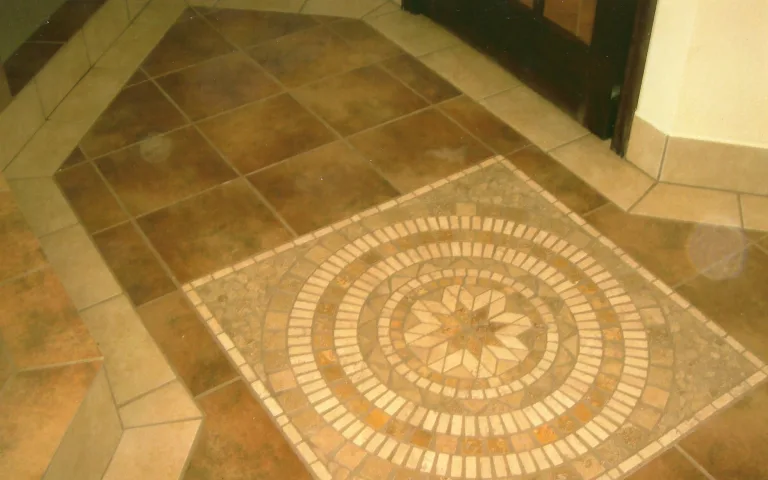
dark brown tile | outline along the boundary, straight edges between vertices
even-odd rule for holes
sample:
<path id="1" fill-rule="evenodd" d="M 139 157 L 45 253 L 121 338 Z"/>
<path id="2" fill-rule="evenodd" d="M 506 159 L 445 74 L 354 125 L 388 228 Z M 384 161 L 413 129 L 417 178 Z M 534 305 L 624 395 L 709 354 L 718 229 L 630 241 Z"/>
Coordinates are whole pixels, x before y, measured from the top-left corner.
<path id="1" fill-rule="evenodd" d="M 70 167 L 74 166 L 86 161 L 86 158 L 80 148 L 76 147 L 71 153 L 64 161 L 59 168 L 59 170 L 63 170 Z"/>
<path id="2" fill-rule="evenodd" d="M 324 118 L 333 128 L 343 135 L 350 135 L 428 106 L 426 102 L 379 67 L 369 66 L 304 87 L 293 94 L 295 98 Z"/>
<path id="3" fill-rule="evenodd" d="M 441 110 L 463 126 L 471 133 L 499 154 L 509 154 L 531 143 L 518 132 L 507 125 L 475 101 L 467 97 L 461 97 L 449 101 L 440 106 Z"/>
<path id="4" fill-rule="evenodd" d="M 236 382 L 200 399 L 198 403 L 202 410 L 205 418 L 197 444 L 191 455 L 189 467 L 184 476 L 184 480 L 241 480 L 281 478 L 294 480 L 311 479 L 310 475 L 265 411 L 255 399 L 244 383 Z"/>
<path id="5" fill-rule="evenodd" d="M 329 24 L 329 28 L 339 35 L 345 40 L 354 48 L 367 55 L 369 61 L 373 62 L 400 55 L 404 53 L 402 49 L 367 24 L 360 20 L 354 19 L 340 19 Z"/>
<path id="6" fill-rule="evenodd" d="M 194 396 L 198 395 L 236 377 L 237 373 L 233 368 L 193 308 L 181 292 L 174 292 L 138 308 L 138 312 L 145 326 L 175 370 Z"/>
<path id="7" fill-rule="evenodd" d="M 649 463 L 630 476 L 627 480 L 673 480 L 705 480 L 708 478 L 702 473 L 687 459 L 676 449 L 671 449 L 653 460 Z"/>
<path id="8" fill-rule="evenodd" d="M 354 48 L 327 28 L 321 26 L 289 35 L 276 40 L 269 41 L 249 50 L 250 54 L 268 71 L 289 87 L 295 87 L 333 75 L 360 67 L 370 62 L 370 56 Z"/>
<path id="9" fill-rule="evenodd" d="M 80 145 L 86 155 L 92 158 L 102 155 L 153 136 L 161 134 L 184 125 L 186 121 L 181 114 L 168 100 L 152 82 L 143 82 L 120 92 L 112 103 L 99 118 L 91 129 L 82 140 Z"/>
<path id="10" fill-rule="evenodd" d="M 13 97 L 11 93 L 10 87 L 8 84 L 8 80 L 2 62 L 0 62 L 0 112 L 2 112 L 11 101 Z"/>
<path id="11" fill-rule="evenodd" d="M 121 285 L 135 305 L 140 305 L 173 291 L 175 286 L 135 227 L 130 223 L 125 223 L 94 235 L 94 242 Z"/>
<path id="12" fill-rule="evenodd" d="M 80 318 L 58 278 L 50 267 L 27 275 L 0 286 L 0 334 L 16 366 L 20 368 L 30 368 L 100 357 L 101 353 Z"/>
<path id="13" fill-rule="evenodd" d="M 205 134 L 241 173 L 249 173 L 284 159 L 330 142 L 335 139 L 335 135 L 310 113 L 289 95 L 285 94 L 223 114 L 214 118 L 202 121 L 199 125 Z"/>
<path id="14" fill-rule="evenodd" d="M 124 87 L 126 88 L 140 83 L 144 81 L 148 80 L 149 77 L 141 70 L 137 70 L 129 79 L 126 83 Z"/>
<path id="15" fill-rule="evenodd" d="M 211 13 L 206 16 L 216 29 L 229 41 L 241 47 L 249 47 L 265 41 L 276 39 L 283 36 L 317 26 L 317 22 L 312 18 L 305 15 L 277 12 L 248 11 L 228 9 L 223 9 Z"/>
<path id="16" fill-rule="evenodd" d="M 60 367 L 22 372 L 10 379 L 0 394 L 0 437 L 2 445 L 3 478 L 22 479 L 43 478 L 47 467 L 97 373 L 99 368 L 99 362 L 88 362 Z"/>
<path id="17" fill-rule="evenodd" d="M 530 146 L 507 156 L 508 160 L 575 212 L 582 215 L 608 203 L 607 199 L 551 157 L 536 147 Z"/>
<path id="18" fill-rule="evenodd" d="M 278 93 L 283 89 L 258 67 L 252 59 L 241 53 L 232 53 L 157 79 L 159 84 L 191 119 L 196 120 L 219 113 Z"/>
<path id="19" fill-rule="evenodd" d="M 235 178 L 236 174 L 220 157 L 217 153 L 193 127 L 187 127 L 162 136 L 154 137 L 141 143 L 100 158 L 94 162 L 112 187 L 129 213 L 137 216 L 153 211 L 217 185 Z"/>
<path id="20" fill-rule="evenodd" d="M 26 42 L 17 49 L 9 59 L 5 60 L 4 65 L 7 81 L 11 94 L 15 95 L 20 92 L 54 55 L 62 45 L 61 43 L 44 43 Z"/>
<path id="21" fill-rule="evenodd" d="M 614 205 L 606 205 L 584 217 L 587 221 L 628 253 L 636 260 L 669 285 L 674 286 L 695 276 L 743 248 L 745 240 L 740 232 L 726 227 L 693 224 L 633 215 L 624 212 Z"/>
<path id="22" fill-rule="evenodd" d="M 383 66 L 395 76 L 425 98 L 432 103 L 438 103 L 461 95 L 461 92 L 422 63 L 411 56 L 406 54 L 393 58 L 382 63 Z"/>
<path id="23" fill-rule="evenodd" d="M 302 234 L 334 223 L 370 207 L 394 198 L 399 193 L 372 169 L 361 155 L 339 141 L 297 156 L 249 177 L 253 183 L 297 233 Z"/>
<path id="24" fill-rule="evenodd" d="M 5 384 L 13 374 L 15 371 L 15 367 L 12 362 L 11 355 L 1 338 L 0 339 L 0 393 L 5 385 Z"/>
<path id="25" fill-rule="evenodd" d="M 758 480 L 768 478 L 768 463 L 765 459 L 766 449 L 768 442 L 768 385 L 763 384 L 734 405 L 703 424 L 691 434 L 681 441 L 680 446 L 716 479 Z"/>
<path id="26" fill-rule="evenodd" d="M 29 228 L 22 214 L 15 203 L 12 192 L 0 192 L 0 251 L 2 251 L 2 259 L 0 263 L 0 282 L 33 269 L 39 268 L 46 263 L 38 241 Z"/>
<path id="27" fill-rule="evenodd" d="M 180 282 L 187 282 L 266 249 L 275 247 L 289 240 L 290 235 L 258 199 L 245 180 L 236 180 L 174 205 L 140 218 L 139 224 L 163 259 L 169 266 Z"/>
<path id="28" fill-rule="evenodd" d="M 87 230 L 92 232 L 104 229 L 122 222 L 128 218 L 91 163 L 83 163 L 76 166 L 57 173 L 55 177 L 63 193 Z"/>
<path id="29" fill-rule="evenodd" d="M 490 157 L 492 153 L 439 112 L 430 109 L 349 138 L 353 145 L 378 167 L 392 184 L 402 193 L 408 192 L 462 170 Z"/>
<path id="30" fill-rule="evenodd" d="M 59 42 L 67 42 L 85 23 L 100 7 L 103 2 L 65 2 L 32 34 L 29 40 L 36 41 Z"/>
<path id="31" fill-rule="evenodd" d="M 177 23 L 171 27 L 162 39 L 145 60 L 142 66 L 143 70 L 151 76 L 156 76 L 193 65 L 216 56 L 231 52 L 235 49 L 202 18 L 197 17 Z"/>
<path id="32" fill-rule="evenodd" d="M 758 356 L 768 361 L 768 324 L 765 319 L 768 308 L 768 253 L 753 246 L 724 264 L 724 268 L 716 269 L 712 272 L 705 272 L 694 279 L 680 286 L 677 290 L 703 312 Z"/>

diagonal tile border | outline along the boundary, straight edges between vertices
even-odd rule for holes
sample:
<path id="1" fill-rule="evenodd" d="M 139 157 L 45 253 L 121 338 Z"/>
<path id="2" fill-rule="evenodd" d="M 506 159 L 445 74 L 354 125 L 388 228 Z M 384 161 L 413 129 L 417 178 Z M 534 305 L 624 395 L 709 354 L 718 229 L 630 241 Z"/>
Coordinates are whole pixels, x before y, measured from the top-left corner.
<path id="1" fill-rule="evenodd" d="M 274 259 L 278 271 L 285 271 L 293 267 L 290 265 L 297 261 L 293 251 L 304 252 L 308 257 L 318 251 L 313 257 L 320 267 L 315 270 L 316 277 L 313 281 L 322 291 L 324 285 L 327 286 L 337 273 L 344 271 L 339 260 L 351 252 L 346 250 L 353 247 L 360 254 L 360 247 L 362 251 L 399 238 L 401 235 L 415 234 L 411 227 L 405 227 L 406 223 L 392 224 L 390 218 L 406 218 L 397 210 L 409 206 L 416 208 L 417 213 L 430 211 L 424 208 L 417 209 L 419 199 L 430 195 L 438 196 L 431 201 L 440 205 L 440 190 L 451 184 L 480 173 L 479 172 L 501 167 L 506 169 L 527 185 L 527 188 L 539 195 L 573 223 L 590 238 L 594 240 L 593 244 L 606 249 L 616 258 L 616 263 L 612 265 L 613 270 L 627 269 L 638 277 L 632 281 L 636 288 L 646 288 L 685 312 L 689 319 L 688 328 L 698 323 L 703 334 L 710 337 L 710 345 L 722 344 L 726 350 L 719 353 L 728 352 L 727 354 L 735 362 L 741 362 L 740 372 L 741 379 L 719 392 L 712 401 L 698 407 L 684 418 L 673 420 L 674 424 L 665 424 L 660 433 L 648 443 L 637 448 L 637 450 L 610 465 L 608 472 L 592 472 L 575 467 L 584 478 L 616 479 L 633 472 L 675 444 L 702 422 L 730 404 L 767 378 L 768 367 L 754 355 L 744 349 L 739 343 L 709 319 L 705 318 L 701 312 L 632 259 L 609 240 L 502 157 L 497 157 L 397 199 L 375 207 L 351 218 L 299 238 L 289 243 L 193 281 L 182 287 L 190 300 L 196 307 L 213 335 L 217 338 L 221 346 L 239 368 L 243 376 L 249 380 L 252 389 L 267 409 L 274 416 L 284 433 L 318 478 L 332 478 L 332 472 L 327 465 L 330 461 L 317 447 L 313 448 L 308 437 L 302 433 L 301 425 L 295 424 L 294 417 L 283 408 L 284 403 L 279 401 L 276 392 L 284 392 L 282 385 L 287 385 L 285 388 L 295 387 L 297 380 L 316 408 L 330 424 L 340 417 L 335 412 L 341 408 L 327 387 L 317 391 L 318 386 L 312 386 L 322 378 L 317 367 L 307 368 L 312 362 L 304 358 L 316 355 L 302 345 L 310 345 L 309 333 L 303 331 L 318 320 L 311 314 L 315 307 L 321 308 L 315 304 L 315 307 L 308 306 L 309 312 L 302 311 L 302 305 L 314 296 L 318 302 L 319 296 L 309 295 L 307 286 L 304 300 L 296 300 L 297 304 L 286 303 L 281 311 L 293 312 L 289 314 L 273 313 L 263 305 L 259 305 L 254 297 L 249 302 L 256 302 L 253 306 L 257 313 L 253 320 L 263 322 L 261 315 L 274 315 L 276 320 L 281 314 L 290 319 L 287 325 L 289 335 L 289 351 L 296 350 L 294 353 L 289 353 L 290 364 L 295 373 L 289 375 L 290 369 L 280 374 L 281 380 L 274 379 L 278 374 L 268 376 L 261 364 L 252 366 L 247 359 L 254 359 L 254 345 L 235 329 L 235 325 L 252 332 L 253 326 L 248 326 L 248 318 L 234 315 L 230 311 L 225 318 L 214 315 L 214 311 L 228 310 L 226 306 L 217 303 L 217 299 L 222 298 L 218 292 L 221 289 L 229 291 L 237 285 L 239 275 L 248 278 L 248 272 Z M 387 452 L 395 452 L 390 462 L 407 467 L 408 469 L 444 475 L 450 471 L 451 477 L 458 478 L 464 471 L 466 478 L 476 478 L 481 468 L 486 471 L 484 466 L 487 463 L 488 473 L 493 462 L 495 472 L 503 478 L 508 470 L 514 475 L 524 472 L 531 473 L 551 464 L 556 466 L 566 463 L 575 456 L 571 448 L 575 449 L 579 455 L 589 451 L 577 439 L 569 440 L 567 444 L 555 443 L 557 450 L 551 444 L 550 448 L 540 448 L 532 451 L 532 457 L 525 453 L 508 455 L 500 460 L 499 457 L 481 457 L 478 464 L 463 458 L 467 468 L 463 471 L 461 455 L 443 456 L 415 446 L 409 455 L 409 447 L 402 448 L 406 444 L 396 442 L 391 447 L 387 447 L 391 440 L 385 442 L 385 437 L 366 426 L 365 422 L 353 422 L 348 429 L 345 422 L 340 428 L 345 429 L 343 434 L 350 442 L 388 459 L 391 453 L 381 453 L 388 448 Z M 411 224 L 417 233 L 430 231 L 430 224 L 436 229 L 446 228 L 449 223 L 454 227 L 453 222 L 456 222 L 455 228 L 476 228 L 490 234 L 504 227 L 504 232 L 515 227 L 515 221 L 500 225 L 492 221 L 489 223 L 480 217 L 451 216 L 436 217 L 428 222 L 417 216 L 407 215 L 407 218 L 412 218 Z M 625 398 L 638 398 L 642 391 L 642 400 L 651 405 L 664 405 L 670 393 L 663 393 L 658 387 L 645 386 L 644 389 L 635 389 L 623 380 L 620 383 L 626 386 L 620 389 Z M 608 416 L 596 424 L 587 424 L 590 433 L 579 434 L 580 439 L 595 448 L 599 442 L 595 437 L 604 441 L 608 434 L 602 429 L 607 428 L 610 433 L 618 428 L 609 421 Z M 585 258 L 578 248 L 567 247 L 567 244 L 557 247 L 552 245 L 557 242 L 557 237 L 548 238 L 543 231 L 536 235 L 538 229 L 534 228 L 529 239 L 533 243 L 561 250 L 572 249 L 570 254 L 579 261 Z M 358 385 L 361 389 L 363 384 L 368 384 L 372 374 L 365 366 L 362 370 L 356 357 L 341 364 L 353 370 L 347 370 L 348 374 L 357 375 L 362 382 Z M 383 403 L 377 401 L 376 405 L 387 411 L 390 415 L 396 415 L 404 403 L 392 402 L 394 397 L 386 392 L 380 399 L 387 399 Z M 602 285 L 606 283 L 606 288 L 615 288 L 618 284 L 599 269 L 591 274 L 595 275 L 594 282 Z M 329 249 L 324 255 L 325 248 L 322 246 L 325 239 L 337 233 L 342 234 L 328 244 L 341 248 L 335 253 Z M 490 427 L 495 432 L 509 432 L 505 434 L 513 434 L 519 430 L 504 423 L 504 427 Z M 623 309 L 621 305 L 629 306 L 618 298 L 611 298 L 611 304 L 627 314 L 631 310 Z M 340 349 L 341 345 L 352 345 L 341 340 L 348 336 L 338 333 L 333 334 Z M 388 389 L 376 387 L 371 392 L 377 390 L 376 396 L 368 397 L 371 402 Z M 539 418 L 538 414 L 545 415 L 546 407 L 536 408 L 538 414 L 529 414 L 531 419 Z M 623 332 L 627 338 L 641 338 L 631 334 L 630 329 Z M 472 197 L 479 203 L 482 203 L 482 192 Z M 297 297 L 281 298 L 280 303 L 290 302 Z M 557 412 L 557 401 L 546 404 Z M 531 233 L 517 225 L 517 232 L 523 237 L 523 231 Z M 536 267 L 535 262 L 526 267 L 532 272 Z M 491 473 L 480 475 L 483 478 L 495 478 Z M 567 397 L 559 397 L 565 405 L 569 405 Z M 402 263 L 406 259 L 403 257 L 399 264 L 401 268 L 408 263 Z M 299 337 L 290 337 L 292 328 Z M 363 450 L 354 450 L 364 456 L 368 455 Z M 468 253 L 458 242 L 460 252 Z M 488 174 L 499 179 L 499 172 Z M 241 350 L 241 346 L 248 344 L 248 351 Z M 422 416 L 418 422 L 430 422 Z M 497 391 L 494 396 L 503 395 L 505 392 Z M 463 212 L 470 215 L 476 214 L 470 210 Z M 344 231 L 351 236 L 349 240 L 344 236 Z M 325 263 L 329 256 L 333 256 L 330 263 Z M 362 223 L 369 222 L 368 227 L 362 227 Z M 623 417 L 625 419 L 631 410 L 627 410 Z M 586 263 L 584 268 L 589 267 L 593 261 Z M 461 204 L 471 209 L 471 204 Z M 307 265 L 300 268 L 306 272 Z M 437 431 L 446 432 L 445 427 Z M 564 284 L 574 285 L 566 280 Z M 344 307 L 342 304 L 339 311 L 342 312 Z M 607 286 L 609 282 L 615 287 Z M 339 356 L 350 355 L 349 352 Z M 374 382 L 366 388 L 377 384 Z M 345 351 L 352 347 L 344 347 Z M 344 318 L 354 318 L 347 315 Z M 489 393 L 488 398 L 494 398 Z M 340 283 L 342 286 L 349 283 Z M 431 256 L 423 258 L 436 258 Z M 357 424 L 359 428 L 352 427 Z M 497 466 L 497 461 L 502 463 Z M 633 365 L 641 364 L 636 362 Z"/>

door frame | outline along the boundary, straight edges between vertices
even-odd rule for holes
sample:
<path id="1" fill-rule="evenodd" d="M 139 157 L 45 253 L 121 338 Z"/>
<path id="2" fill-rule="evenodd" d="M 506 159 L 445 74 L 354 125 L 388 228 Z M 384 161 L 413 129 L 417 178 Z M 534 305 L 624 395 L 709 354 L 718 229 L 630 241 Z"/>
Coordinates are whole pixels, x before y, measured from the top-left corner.
<path id="1" fill-rule="evenodd" d="M 582 49 L 574 43 L 570 53 L 583 64 L 578 67 L 583 69 L 577 81 L 581 83 L 577 99 L 571 91 L 570 98 L 558 97 L 558 92 L 553 92 L 552 84 L 542 80 L 542 75 L 525 70 L 483 44 L 483 34 L 472 35 L 470 27 L 462 31 L 460 23 L 445 26 L 479 50 L 488 53 L 504 67 L 512 71 L 532 88 L 566 111 L 600 138 L 612 138 L 612 148 L 619 153 L 624 154 L 639 95 L 650 33 L 657 0 L 602 0 L 597 3 L 592 43 Z M 556 45 L 562 49 L 562 38 L 572 34 L 553 22 L 539 20 L 537 34 L 550 35 Z M 412 13 L 428 15 L 430 6 L 453 3 L 445 0 L 403 0 L 403 8 Z M 542 0 L 534 0 L 533 10 L 520 6 L 518 7 L 540 18 L 545 4 Z M 494 3 L 502 4 L 504 0 L 473 0 L 473 2 L 489 1 L 490 9 Z M 519 8 L 512 4 L 507 4 L 509 8 Z M 464 0 L 454 0 L 459 4 Z"/>

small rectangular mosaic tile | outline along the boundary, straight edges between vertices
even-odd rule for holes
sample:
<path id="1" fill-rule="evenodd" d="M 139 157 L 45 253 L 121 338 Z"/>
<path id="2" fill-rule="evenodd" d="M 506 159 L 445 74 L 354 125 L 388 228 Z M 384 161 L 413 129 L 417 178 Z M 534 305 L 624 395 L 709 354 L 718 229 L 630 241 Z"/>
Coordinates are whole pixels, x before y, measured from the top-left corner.
<path id="1" fill-rule="evenodd" d="M 765 379 L 764 365 L 701 313 L 500 156 L 468 170 L 295 241 L 192 282 L 183 288 L 214 334 L 317 478 L 432 478 L 477 479 L 528 478 L 543 474 L 560 479 L 620 478 L 640 467 L 710 416 Z"/>

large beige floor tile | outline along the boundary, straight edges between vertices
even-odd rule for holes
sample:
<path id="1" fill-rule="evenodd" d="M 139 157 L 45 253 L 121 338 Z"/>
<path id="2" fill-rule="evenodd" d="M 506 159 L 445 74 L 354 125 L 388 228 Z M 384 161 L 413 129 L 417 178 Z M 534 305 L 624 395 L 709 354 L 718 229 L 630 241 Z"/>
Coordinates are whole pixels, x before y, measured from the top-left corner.
<path id="1" fill-rule="evenodd" d="M 127 428 L 198 418 L 202 415 L 181 382 L 173 381 L 144 396 L 137 399 L 127 404 L 120 409 L 120 416 L 126 429 Z"/>
<path id="2" fill-rule="evenodd" d="M 305 1 L 306 0 L 221 0 L 215 5 L 219 8 L 245 9 L 271 11 L 290 12 L 298 12 L 301 8 Z"/>
<path id="3" fill-rule="evenodd" d="M 587 130 L 565 113 L 529 88 L 524 86 L 520 86 L 487 98 L 480 102 L 507 123 L 528 138 L 537 146 L 543 150 L 548 151 L 587 134 Z"/>
<path id="4" fill-rule="evenodd" d="M 134 398 L 160 386 L 174 379 L 174 375 L 162 354 L 142 324 L 140 319 L 125 296 L 121 295 L 82 311 L 81 316 L 103 353 L 107 374 L 116 402 L 121 405 Z"/>
<path id="5" fill-rule="evenodd" d="M 179 478 L 188 454 L 201 423 L 200 419 L 191 421 L 129 429 L 125 431 L 112 461 L 105 475 L 103 480 L 169 480 Z"/>
<path id="6" fill-rule="evenodd" d="M 744 228 L 754 230 L 768 231 L 768 197 L 748 195 L 741 195 L 740 197 Z"/>
<path id="7" fill-rule="evenodd" d="M 123 432 L 105 372 L 103 367 L 92 384 L 88 393 L 80 407 L 49 466 L 43 480 L 99 480 L 104 473 L 121 438 Z"/>
<path id="8" fill-rule="evenodd" d="M 15 156 L 42 125 L 45 119 L 35 85 L 32 83 L 22 90 L 0 114 L 0 170 L 4 170 L 11 162 Z"/>
<path id="9" fill-rule="evenodd" d="M 129 15 L 129 19 L 132 19 L 136 17 L 149 2 L 149 0 L 126 0 Z M 190 5 L 194 5 L 194 2 L 191 0 L 189 0 Z"/>
<path id="10" fill-rule="evenodd" d="M 423 16 L 416 16 L 403 11 L 399 11 L 366 20 L 384 35 L 410 53 L 416 56 L 424 55 L 446 47 L 459 44 L 460 40 L 455 36 Z"/>
<path id="11" fill-rule="evenodd" d="M 125 0 L 107 0 L 101 7 L 88 21 L 83 28 L 83 32 L 90 60 L 95 63 L 98 59 L 107 49 L 120 35 L 127 27 L 129 23 L 129 13 Z"/>
<path id="12" fill-rule="evenodd" d="M 60 190 L 51 177 L 39 177 L 41 178 L 11 180 L 10 185 L 17 203 L 32 231 L 38 236 L 42 236 L 76 224 L 78 220 Z"/>
<path id="13" fill-rule="evenodd" d="M 448 80 L 469 96 L 479 100 L 520 85 L 520 81 L 513 75 L 502 68 L 489 58 L 466 44 L 462 44 L 434 52 L 421 57 L 422 61 L 439 74 Z"/>
<path id="14" fill-rule="evenodd" d="M 653 180 L 631 164 L 621 159 L 607 148 L 600 140 L 590 135 L 549 152 L 552 156 L 618 206 L 626 210 L 639 200 L 653 185 Z"/>
<path id="15" fill-rule="evenodd" d="M 369 20 L 379 16 L 399 11 L 401 10 L 401 6 L 395 3 L 391 1 L 387 1 L 379 7 L 369 13 L 363 17 L 365 20 Z"/>
<path id="16" fill-rule="evenodd" d="M 737 194 L 733 193 L 666 184 L 657 184 L 631 211 L 631 213 L 643 215 L 695 222 L 740 227 L 741 223 L 738 198 Z"/>
<path id="17" fill-rule="evenodd" d="M 633 163 L 650 176 L 654 178 L 659 178 L 662 160 L 667 141 L 666 135 L 649 123 L 639 117 L 635 116 L 632 125 L 631 134 L 626 155 L 626 158 Z"/>
<path id="18" fill-rule="evenodd" d="M 307 0 L 300 13 L 308 14 L 336 16 L 354 18 L 360 18 L 369 13 L 375 10 L 387 2 L 387 0 Z"/>
<path id="19" fill-rule="evenodd" d="M 8 179 L 21 178 L 47 177 L 52 176 L 71 153 L 88 130 L 90 124 L 83 122 L 67 122 L 48 120 L 40 128 L 7 168 L 4 173 Z"/>
<path id="20" fill-rule="evenodd" d="M 93 67 L 70 92 L 53 113 L 49 119 L 61 122 L 83 122 L 90 126 L 106 108 L 129 78 L 130 73 L 128 69 Z"/>
<path id="21" fill-rule="evenodd" d="M 86 48 L 83 34 L 79 32 L 65 44 L 37 75 L 35 79 L 43 108 L 46 115 L 50 114 L 71 89 L 89 69 L 91 65 Z"/>
<path id="22" fill-rule="evenodd" d="M 43 250 L 56 271 L 76 307 L 81 310 L 97 303 L 118 295 L 122 291 L 85 231 L 81 226 L 75 225 L 58 231 L 41 239 Z"/>

